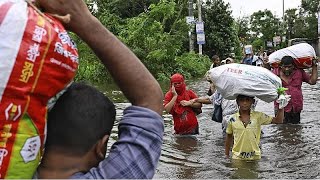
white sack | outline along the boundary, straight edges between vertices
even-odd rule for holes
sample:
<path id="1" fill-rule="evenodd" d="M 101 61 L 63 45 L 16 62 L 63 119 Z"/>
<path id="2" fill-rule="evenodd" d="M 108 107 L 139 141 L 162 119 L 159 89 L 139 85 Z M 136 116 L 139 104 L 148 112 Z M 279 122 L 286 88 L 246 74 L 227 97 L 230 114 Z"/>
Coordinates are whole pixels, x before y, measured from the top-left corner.
<path id="1" fill-rule="evenodd" d="M 280 63 L 281 59 L 285 56 L 290 56 L 294 58 L 294 59 L 305 58 L 312 58 L 310 59 L 316 58 L 316 54 L 314 49 L 310 44 L 306 43 L 298 43 L 300 44 L 293 45 L 286 48 L 281 49 L 276 51 L 269 55 L 269 61 L 268 61 L 270 64 L 275 63 Z"/>
<path id="2" fill-rule="evenodd" d="M 277 99 L 278 97 L 277 89 L 281 87 L 281 79 L 277 76 L 267 69 L 262 67 L 254 66 L 243 64 L 238 64 L 234 63 L 224 65 L 214 68 L 209 71 L 210 77 L 217 89 L 225 99 L 234 100 L 240 94 L 250 96 L 254 96 L 266 102 L 271 102 Z"/>

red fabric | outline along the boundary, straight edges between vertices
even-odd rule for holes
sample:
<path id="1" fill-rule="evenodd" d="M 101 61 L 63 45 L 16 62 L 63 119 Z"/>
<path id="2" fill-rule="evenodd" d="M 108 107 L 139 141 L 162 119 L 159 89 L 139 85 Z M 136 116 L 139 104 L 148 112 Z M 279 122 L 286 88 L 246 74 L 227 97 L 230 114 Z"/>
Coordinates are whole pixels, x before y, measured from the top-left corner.
<path id="1" fill-rule="evenodd" d="M 13 4 L 12 2 L 8 2 L 4 3 L 4 4 L 0 6 L 0 27 L 3 21 L 6 16 L 7 13 Z"/>
<path id="2" fill-rule="evenodd" d="M 194 129 L 198 127 L 198 122 L 195 113 L 191 107 L 184 107 L 179 103 L 183 100 L 189 100 L 197 97 L 197 95 L 191 90 L 187 90 L 186 87 L 183 76 L 179 74 L 174 74 L 171 78 L 170 87 L 169 91 L 166 94 L 164 100 L 164 106 L 170 102 L 173 97 L 173 95 L 171 91 L 172 84 L 175 83 L 182 83 L 176 86 L 175 86 L 178 96 L 170 113 L 173 117 L 174 123 L 174 129 L 176 134 L 188 134 L 193 133 Z"/>
<path id="3" fill-rule="evenodd" d="M 8 34 L 9 39 L 7 43 L 0 43 L 0 53 L 9 52 L 13 54 L 0 57 L 1 67 L 1 73 L 0 82 L 7 81 L 6 83 L 2 83 L 0 88 L 3 92 L 0 96 L 0 135 L 0 178 L 26 179 L 30 179 L 37 168 L 43 149 L 46 134 L 47 112 L 47 104 L 49 99 L 53 97 L 70 83 L 75 76 L 78 65 L 78 53 L 75 45 L 71 40 L 62 24 L 58 20 L 48 17 L 46 18 L 31 7 L 25 5 L 25 2 L 15 1 L 17 2 L 6 2 L 0 6 L 0 15 L 1 33 Z M 11 41 L 12 33 L 23 39 Z M 17 26 L 17 31 L 12 32 L 8 27 L 12 27 Z M 18 171 L 13 169 L 17 167 L 21 168 Z M 8 63 L 11 59 L 12 65 Z"/>
<path id="4" fill-rule="evenodd" d="M 173 75 L 172 76 L 170 82 L 170 88 L 172 87 L 173 83 L 182 83 L 178 85 L 175 85 L 175 89 L 178 95 L 183 95 L 181 94 L 185 93 L 186 89 L 186 85 L 184 81 L 184 79 L 182 75 L 178 73 L 177 73 Z"/>

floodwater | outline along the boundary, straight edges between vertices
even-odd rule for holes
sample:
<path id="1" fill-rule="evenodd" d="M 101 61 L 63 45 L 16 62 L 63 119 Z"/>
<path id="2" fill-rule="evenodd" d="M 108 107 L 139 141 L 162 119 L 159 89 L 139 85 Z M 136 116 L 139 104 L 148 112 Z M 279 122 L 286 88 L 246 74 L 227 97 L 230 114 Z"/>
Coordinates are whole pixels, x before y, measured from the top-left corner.
<path id="1" fill-rule="evenodd" d="M 233 161 L 224 157 L 224 142 L 222 136 L 221 124 L 211 120 L 212 110 L 212 105 L 204 105 L 202 109 L 203 111 L 198 117 L 200 129 L 200 134 L 195 136 L 177 136 L 173 135 L 173 126 L 171 114 L 164 114 L 165 131 L 161 157 L 154 178 L 159 179 L 258 179 L 309 179 L 320 178 L 320 114 L 317 109 L 320 109 L 320 83 L 318 80 L 318 84 L 311 86 L 307 84 L 303 84 L 304 103 L 304 109 L 301 115 L 301 124 L 297 125 L 284 124 L 278 125 L 267 125 L 263 126 L 263 134 L 261 139 L 262 159 L 258 161 L 251 162 L 241 161 Z M 208 82 L 201 80 L 187 82 L 189 88 L 194 90 L 200 96 L 204 96 L 208 88 Z M 117 111 L 117 120 L 116 125 L 121 117 L 124 109 L 130 105 L 126 100 L 119 98 L 120 91 L 112 91 L 109 95 L 122 103 L 116 103 Z M 260 100 L 257 105 L 256 110 L 273 116 L 273 103 L 266 103 Z M 109 146 L 117 139 L 117 127 L 115 126 L 113 130 L 112 137 Z M 166 91 L 167 87 L 163 86 L 163 90 Z"/>

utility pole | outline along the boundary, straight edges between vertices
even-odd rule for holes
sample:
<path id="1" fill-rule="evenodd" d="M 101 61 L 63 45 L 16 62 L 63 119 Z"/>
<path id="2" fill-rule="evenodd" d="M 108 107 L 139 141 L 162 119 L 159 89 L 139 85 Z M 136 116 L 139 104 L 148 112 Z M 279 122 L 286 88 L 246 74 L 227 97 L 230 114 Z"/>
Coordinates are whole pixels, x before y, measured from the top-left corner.
<path id="1" fill-rule="evenodd" d="M 193 21 L 190 25 L 190 28 L 188 34 L 189 32 L 189 50 L 190 52 L 194 51 L 194 45 L 193 30 L 194 23 Z M 188 15 L 189 17 L 193 17 L 193 0 L 189 0 L 188 3 L 188 13 L 189 11 Z"/>
<path id="2" fill-rule="evenodd" d="M 200 0 L 198 0 L 198 21 L 201 22 L 202 22 L 202 14 L 201 9 L 202 1 Z M 199 54 L 202 55 L 202 44 L 199 44 Z"/>
<path id="3" fill-rule="evenodd" d="M 283 31 L 285 28 L 285 5 L 284 0 L 283 1 L 283 5 L 282 3 L 283 10 L 282 23 Z M 291 36 L 291 25 L 288 19 L 288 35 L 289 33 L 288 38 L 289 39 L 291 38 L 290 34 Z M 283 34 L 283 33 L 286 34 L 286 32 L 282 31 L 281 35 L 282 33 L 281 42 L 285 42 L 283 37 L 285 37 Z"/>
<path id="4" fill-rule="evenodd" d="M 283 15 L 282 19 L 284 20 L 285 9 L 284 11 L 285 8 L 284 7 L 285 2 L 284 4 L 284 0 L 283 1 Z"/>
<path id="5" fill-rule="evenodd" d="M 317 51 L 318 51 L 317 54 L 318 52 L 317 56 L 320 56 L 320 4 L 319 2 L 318 9 L 318 44 Z"/>

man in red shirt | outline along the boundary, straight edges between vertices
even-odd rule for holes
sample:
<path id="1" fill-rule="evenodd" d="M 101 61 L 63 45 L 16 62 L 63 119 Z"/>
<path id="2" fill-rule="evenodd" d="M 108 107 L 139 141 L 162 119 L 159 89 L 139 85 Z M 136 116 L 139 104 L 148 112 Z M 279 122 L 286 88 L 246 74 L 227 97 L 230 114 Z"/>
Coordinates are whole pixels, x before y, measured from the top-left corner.
<path id="1" fill-rule="evenodd" d="M 284 56 L 281 61 L 280 66 L 281 67 L 273 69 L 273 73 L 280 77 L 282 81 L 282 86 L 289 89 L 285 92 L 290 95 L 291 95 L 291 99 L 288 105 L 284 108 L 285 116 L 284 123 L 300 124 L 300 114 L 303 108 L 303 99 L 302 90 L 301 86 L 303 81 L 311 85 L 315 85 L 318 77 L 317 65 L 317 61 L 313 60 L 312 70 L 311 75 L 308 75 L 303 69 L 299 69 L 295 67 L 294 63 L 294 59 L 290 56 Z M 275 102 L 275 111 L 278 111 L 278 106 Z"/>
<path id="2" fill-rule="evenodd" d="M 199 97 L 191 90 L 186 89 L 186 86 L 183 75 L 177 73 L 171 76 L 170 85 L 170 90 L 165 94 L 164 103 L 164 108 L 168 113 L 172 114 L 174 123 L 174 129 L 176 134 L 186 135 L 187 134 L 199 134 L 199 130 L 197 118 L 197 112 L 201 111 L 201 103 L 194 102 L 189 100 Z"/>

